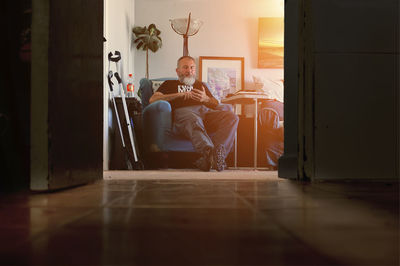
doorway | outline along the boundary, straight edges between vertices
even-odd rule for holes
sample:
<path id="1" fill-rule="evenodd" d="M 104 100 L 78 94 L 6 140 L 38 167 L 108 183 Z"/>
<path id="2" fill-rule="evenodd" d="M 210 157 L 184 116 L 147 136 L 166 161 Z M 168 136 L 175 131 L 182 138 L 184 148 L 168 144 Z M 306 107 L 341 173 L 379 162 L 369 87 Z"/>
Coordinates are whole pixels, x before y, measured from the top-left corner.
<path id="1" fill-rule="evenodd" d="M 204 1 L 193 1 L 177 5 L 172 1 L 145 1 L 141 0 L 131 1 L 119 1 L 117 5 L 109 6 L 109 1 L 105 0 L 105 25 L 106 39 L 105 56 L 109 51 L 121 50 L 125 59 L 123 77 L 132 72 L 135 79 L 135 92 L 139 87 L 139 80 L 145 76 L 145 52 L 136 50 L 135 45 L 127 45 L 133 42 L 131 29 L 134 25 L 145 26 L 153 22 L 161 31 L 161 36 L 163 40 L 163 47 L 156 53 L 150 53 L 149 61 L 150 65 L 150 78 L 167 78 L 176 76 L 175 69 L 176 59 L 182 55 L 182 38 L 171 29 L 169 19 L 181 17 L 187 17 L 188 12 L 192 12 L 192 17 L 203 20 L 204 24 L 196 36 L 190 39 L 189 52 L 197 61 L 200 56 L 212 55 L 217 56 L 239 56 L 245 59 L 245 89 L 252 90 L 261 90 L 265 83 L 274 84 L 282 89 L 281 98 L 283 94 L 283 67 L 259 66 L 258 60 L 259 38 L 259 19 L 265 17 L 280 17 L 283 21 L 284 1 L 251 1 L 247 3 L 238 0 L 234 1 L 219 1 L 216 5 L 214 10 L 210 10 Z M 110 170 L 110 158 L 112 157 L 113 141 L 110 136 L 119 132 L 112 123 L 112 112 L 108 103 L 108 91 L 105 86 L 104 93 L 104 133 L 103 170 Z M 106 74 L 108 61 L 105 57 L 104 65 Z M 281 49 L 283 49 L 283 36 L 280 40 Z M 208 45 L 208 40 L 215 40 L 212 45 Z M 226 10 L 228 7 L 230 12 L 220 12 L 217 10 Z M 252 109 L 246 109 L 246 113 L 251 113 Z M 249 150 L 250 156 L 253 156 L 253 152 Z M 166 14 L 165 10 L 172 10 Z M 283 34 L 283 22 L 281 33 Z M 109 85 L 105 81 L 104 86 Z M 242 156 L 244 161 L 246 156 Z"/>

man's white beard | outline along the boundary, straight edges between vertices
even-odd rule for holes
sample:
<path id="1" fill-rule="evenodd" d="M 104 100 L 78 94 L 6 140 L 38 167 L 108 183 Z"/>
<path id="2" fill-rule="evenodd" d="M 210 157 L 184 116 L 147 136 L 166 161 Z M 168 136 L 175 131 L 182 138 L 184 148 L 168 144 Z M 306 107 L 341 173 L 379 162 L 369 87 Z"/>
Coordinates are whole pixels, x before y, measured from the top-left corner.
<path id="1" fill-rule="evenodd" d="M 193 76 L 186 76 L 182 78 L 180 78 L 180 81 L 186 85 L 191 86 L 195 83 L 195 77 Z"/>

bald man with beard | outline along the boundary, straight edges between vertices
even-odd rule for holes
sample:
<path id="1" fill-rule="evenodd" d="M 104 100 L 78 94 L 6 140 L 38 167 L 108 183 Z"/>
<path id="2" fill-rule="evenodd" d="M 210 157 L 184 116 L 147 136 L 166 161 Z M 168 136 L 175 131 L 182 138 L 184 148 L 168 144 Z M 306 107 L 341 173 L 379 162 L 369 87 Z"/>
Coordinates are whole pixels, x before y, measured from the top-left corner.
<path id="1" fill-rule="evenodd" d="M 226 167 L 225 158 L 232 148 L 235 134 L 238 124 L 239 119 L 232 111 L 219 104 L 204 83 L 196 80 L 196 66 L 194 58 L 188 56 L 184 56 L 178 59 L 176 71 L 179 80 L 166 80 L 152 96 L 149 101 L 151 103 L 160 100 L 168 101 L 171 105 L 173 116 L 173 126 L 175 131 L 183 135 L 191 141 L 195 149 L 201 156 L 195 163 L 196 167 L 204 171 L 208 171 L 212 168 L 218 171 L 223 171 Z"/>

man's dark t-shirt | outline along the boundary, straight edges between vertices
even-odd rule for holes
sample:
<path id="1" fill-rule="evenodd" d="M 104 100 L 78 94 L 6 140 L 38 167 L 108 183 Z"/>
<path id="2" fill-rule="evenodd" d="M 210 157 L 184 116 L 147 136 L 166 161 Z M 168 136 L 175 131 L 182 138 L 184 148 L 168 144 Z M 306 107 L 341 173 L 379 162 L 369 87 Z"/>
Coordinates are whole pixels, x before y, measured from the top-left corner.
<path id="1" fill-rule="evenodd" d="M 194 89 L 203 90 L 203 86 L 205 89 L 206 94 L 208 97 L 212 97 L 214 98 L 208 89 L 206 85 L 205 85 L 201 82 L 197 80 L 195 82 L 192 86 L 188 85 L 186 85 L 178 80 L 168 80 L 164 82 L 163 82 L 157 91 L 163 94 L 167 94 L 180 93 L 188 92 Z M 175 99 L 170 101 L 170 102 L 172 109 L 183 107 L 196 105 L 200 105 L 201 103 L 192 99 L 186 100 L 185 101 L 183 97 L 180 97 Z"/>

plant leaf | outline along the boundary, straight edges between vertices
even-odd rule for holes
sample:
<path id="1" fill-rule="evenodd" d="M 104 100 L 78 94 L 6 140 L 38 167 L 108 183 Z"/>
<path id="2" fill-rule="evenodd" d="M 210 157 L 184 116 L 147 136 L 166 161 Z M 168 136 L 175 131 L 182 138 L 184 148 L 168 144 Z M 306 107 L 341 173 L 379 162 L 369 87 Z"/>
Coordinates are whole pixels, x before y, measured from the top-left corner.
<path id="1" fill-rule="evenodd" d="M 140 34 L 144 34 L 146 31 L 146 27 L 139 27 L 137 26 L 132 29 L 133 33 L 137 36 Z"/>
<path id="2" fill-rule="evenodd" d="M 153 52 L 157 52 L 162 46 L 162 40 L 160 36 L 161 32 L 162 31 L 158 30 L 154 23 L 153 23 L 146 27 L 147 26 L 141 27 L 137 26 L 132 29 L 132 31 L 135 36 L 134 43 L 138 45 L 135 47 L 139 50 L 150 50 Z"/>

